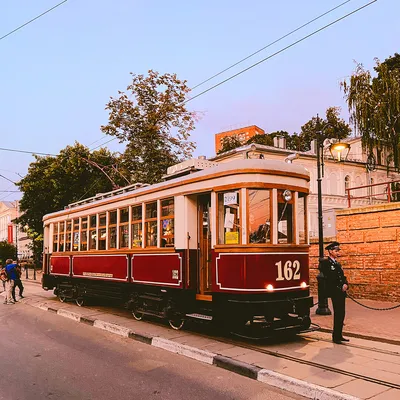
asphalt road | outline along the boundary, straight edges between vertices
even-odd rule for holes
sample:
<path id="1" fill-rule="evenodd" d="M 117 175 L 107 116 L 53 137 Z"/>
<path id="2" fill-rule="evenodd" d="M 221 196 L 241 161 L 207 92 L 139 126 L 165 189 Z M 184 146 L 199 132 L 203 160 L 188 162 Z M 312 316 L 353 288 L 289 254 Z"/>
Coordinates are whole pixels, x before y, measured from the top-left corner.
<path id="1" fill-rule="evenodd" d="M 80 399 L 112 400 L 131 399 L 139 400 L 154 399 L 170 400 L 223 399 L 244 399 L 248 400 L 269 399 L 277 400 L 302 398 L 219 368 L 201 363 L 151 346 L 117 336 L 20 303 L 15 305 L 0 305 L 0 319 L 1 377 L 0 400 Z"/>

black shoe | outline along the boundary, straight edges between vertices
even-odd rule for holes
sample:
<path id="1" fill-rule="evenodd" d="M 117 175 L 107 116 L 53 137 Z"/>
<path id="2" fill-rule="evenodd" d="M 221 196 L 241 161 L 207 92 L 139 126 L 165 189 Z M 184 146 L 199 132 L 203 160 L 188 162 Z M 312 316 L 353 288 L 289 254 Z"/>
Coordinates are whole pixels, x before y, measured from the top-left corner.
<path id="1" fill-rule="evenodd" d="M 336 339 L 332 339 L 332 341 L 336 344 L 342 344 L 341 340 Z"/>
<path id="2" fill-rule="evenodd" d="M 340 340 L 343 342 L 349 342 L 350 340 L 346 338 L 342 337 Z"/>
<path id="3" fill-rule="evenodd" d="M 26 296 L 21 295 L 18 297 L 23 298 Z"/>

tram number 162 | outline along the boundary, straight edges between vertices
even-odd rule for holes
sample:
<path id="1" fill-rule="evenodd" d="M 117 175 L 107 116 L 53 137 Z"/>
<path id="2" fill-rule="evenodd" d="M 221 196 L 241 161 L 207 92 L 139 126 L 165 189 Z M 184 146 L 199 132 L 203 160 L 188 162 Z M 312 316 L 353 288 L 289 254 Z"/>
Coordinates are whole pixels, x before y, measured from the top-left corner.
<path id="1" fill-rule="evenodd" d="M 297 259 L 292 262 L 293 261 L 287 260 L 283 266 L 282 265 L 282 260 L 274 264 L 277 266 L 277 276 L 276 281 L 291 280 L 299 280 L 300 278 L 300 263 Z"/>

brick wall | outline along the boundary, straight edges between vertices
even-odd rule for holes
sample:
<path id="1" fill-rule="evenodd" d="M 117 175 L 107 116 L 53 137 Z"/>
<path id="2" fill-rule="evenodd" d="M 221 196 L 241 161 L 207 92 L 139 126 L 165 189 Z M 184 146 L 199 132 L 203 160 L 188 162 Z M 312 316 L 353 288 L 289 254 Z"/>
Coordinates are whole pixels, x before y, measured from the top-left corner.
<path id="1" fill-rule="evenodd" d="M 370 206 L 354 209 L 346 209 L 337 211 L 336 222 L 337 238 L 325 238 L 325 243 L 335 239 L 341 243 L 342 255 L 340 260 L 351 285 L 351 293 L 358 298 L 393 301 L 400 301 L 400 203 L 390 203 L 377 206 Z M 318 241 L 313 241 L 311 245 L 310 254 L 310 281 L 312 285 L 312 289 L 316 290 L 316 279 L 318 263 Z"/>

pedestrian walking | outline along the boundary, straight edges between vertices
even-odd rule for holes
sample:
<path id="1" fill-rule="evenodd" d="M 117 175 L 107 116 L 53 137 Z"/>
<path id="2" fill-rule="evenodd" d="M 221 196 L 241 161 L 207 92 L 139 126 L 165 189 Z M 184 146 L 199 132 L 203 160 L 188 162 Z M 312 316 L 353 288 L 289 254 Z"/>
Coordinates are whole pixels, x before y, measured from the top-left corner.
<path id="1" fill-rule="evenodd" d="M 340 242 L 335 241 L 324 247 L 328 252 L 328 257 L 321 262 L 321 266 L 320 268 L 326 283 L 326 298 L 330 297 L 332 301 L 334 316 L 334 320 L 332 338 L 333 342 L 339 344 L 343 342 L 347 342 L 350 340 L 343 337 L 343 327 L 345 315 L 345 300 L 347 296 L 347 291 L 349 287 L 348 281 L 345 275 L 342 267 L 340 263 L 337 259 L 340 252 Z"/>
<path id="2" fill-rule="evenodd" d="M 12 289 L 12 295 L 14 302 L 17 302 L 16 297 L 16 287 L 20 288 L 19 289 L 19 296 L 20 298 L 24 298 L 23 294 L 22 294 L 24 290 L 24 287 L 22 283 L 21 278 L 22 273 L 20 265 L 16 264 L 15 269 L 16 273 L 16 277 L 13 288 Z"/>
<path id="3" fill-rule="evenodd" d="M 16 264 L 14 264 L 12 259 L 7 259 L 6 262 L 5 271 L 7 276 L 6 285 L 6 296 L 4 304 L 15 304 L 12 297 L 12 293 L 16 276 Z"/>

